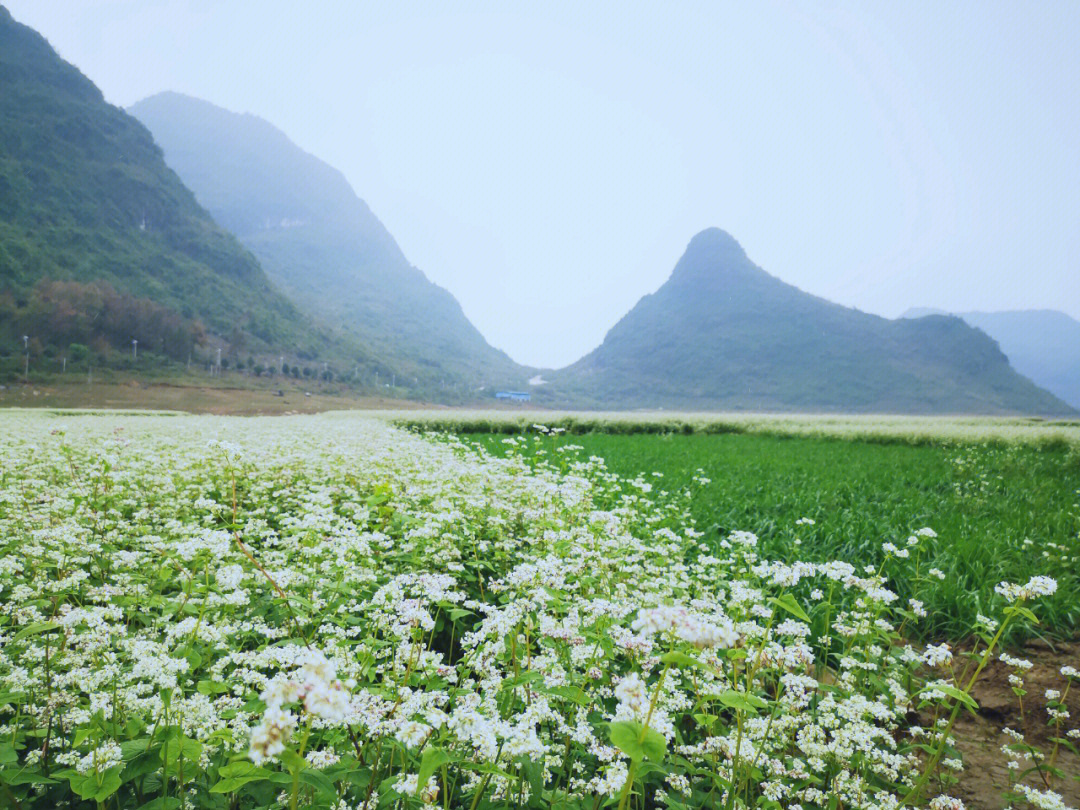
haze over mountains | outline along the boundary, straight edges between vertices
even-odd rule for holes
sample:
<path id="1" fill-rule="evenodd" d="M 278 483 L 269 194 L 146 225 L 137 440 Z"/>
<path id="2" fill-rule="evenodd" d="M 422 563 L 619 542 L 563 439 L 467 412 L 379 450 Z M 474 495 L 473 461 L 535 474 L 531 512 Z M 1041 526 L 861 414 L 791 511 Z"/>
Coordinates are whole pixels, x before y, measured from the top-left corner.
<path id="1" fill-rule="evenodd" d="M 952 313 L 974 327 L 980 329 L 996 341 L 1018 371 L 1075 408 L 1080 408 L 1080 323 L 1066 314 L 1055 310 L 1020 310 L 1016 311 Z M 901 317 L 920 318 L 929 315 L 945 315 L 946 311 L 928 308 L 911 308 Z"/>
<path id="2" fill-rule="evenodd" d="M 0 337 L 7 345 L 28 332 L 57 352 L 92 339 L 100 350 L 123 348 L 134 335 L 171 358 L 216 345 L 235 355 L 255 354 L 249 368 L 274 368 L 281 355 L 351 368 L 353 384 L 370 386 L 375 373 L 402 380 L 409 396 L 444 402 L 486 402 L 497 389 L 524 389 L 536 370 L 522 367 L 486 342 L 451 295 L 410 264 L 395 241 L 337 170 L 301 150 L 268 122 L 173 93 L 156 94 L 131 108 L 143 123 L 105 102 L 99 90 L 37 35 L 0 8 Z M 1071 408 L 1015 371 L 994 341 L 954 316 L 892 321 L 840 306 L 800 291 L 754 266 L 730 234 L 711 228 L 695 236 L 668 281 L 619 320 L 596 350 L 531 389 L 536 403 L 566 407 L 738 409 L 934 413 L 1071 414 Z"/>
<path id="3" fill-rule="evenodd" d="M 531 373 L 488 344 L 464 314 L 455 298 L 410 264 L 391 235 L 337 170 L 300 149 L 275 127 L 258 117 L 233 113 L 200 100 L 174 93 L 162 93 L 137 103 L 129 110 L 150 129 L 165 152 L 166 160 L 218 222 L 233 232 L 257 257 L 271 278 L 310 314 L 354 336 L 402 374 L 420 378 L 430 386 L 463 385 L 471 390 L 524 386 Z"/>

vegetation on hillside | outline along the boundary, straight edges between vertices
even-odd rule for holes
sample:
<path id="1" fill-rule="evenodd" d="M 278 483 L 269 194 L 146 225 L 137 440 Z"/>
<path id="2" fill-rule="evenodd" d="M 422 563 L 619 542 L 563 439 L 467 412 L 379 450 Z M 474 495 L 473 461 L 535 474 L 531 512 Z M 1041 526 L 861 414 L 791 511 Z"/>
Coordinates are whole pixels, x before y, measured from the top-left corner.
<path id="1" fill-rule="evenodd" d="M 14 21 L 7 10 L 0 7 L 0 289 L 22 325 L 15 328 L 59 349 L 68 338 L 49 330 L 79 296 L 43 294 L 57 282 L 75 282 L 136 299 L 173 313 L 168 319 L 198 335 L 197 321 L 212 335 L 257 350 L 325 358 L 349 353 L 349 347 L 336 346 L 271 285 L 254 257 L 211 219 L 168 167 L 149 132 L 134 118 L 105 102 L 99 90 L 73 66 L 63 61 L 38 33 Z M 120 335 L 103 328 L 98 336 L 125 346 L 134 338 L 156 347 L 160 334 L 140 329 L 148 324 L 144 318 L 138 331 Z M 84 321 L 92 319 L 97 293 L 84 298 L 91 307 L 77 316 Z M 180 349 L 169 344 L 164 351 L 170 355 Z"/>
<path id="2" fill-rule="evenodd" d="M 752 263 L 732 236 L 712 228 L 695 236 L 667 282 L 656 293 L 644 297 L 607 335 L 601 346 L 570 367 L 550 375 L 551 383 L 538 393 L 538 400 L 559 406 L 649 407 L 657 408 L 905 413 L 1011 413 L 1058 415 L 1075 413 L 1070 407 L 1015 372 L 994 342 L 957 318 L 943 317 L 891 321 L 819 299 L 777 279 Z"/>
<path id="3" fill-rule="evenodd" d="M 163 147 L 166 160 L 220 223 L 231 229 L 258 258 L 271 278 L 318 320 L 355 337 L 396 370 L 401 377 L 439 401 L 484 398 L 496 388 L 521 388 L 531 373 L 488 344 L 464 314 L 452 294 L 429 281 L 420 270 L 410 264 L 390 234 L 338 171 L 302 150 L 272 125 L 254 116 L 233 113 L 203 101 L 173 93 L 161 93 L 130 108 Z"/>
<path id="4" fill-rule="evenodd" d="M 997 342 L 1016 370 L 1075 408 L 1080 408 L 1080 323 L 1063 312 L 1052 310 L 1016 310 L 1012 311 L 953 313 L 969 324 L 983 331 Z M 945 311 L 923 308 L 913 308 L 904 314 L 904 318 L 919 318 L 931 315 L 946 315 Z"/>

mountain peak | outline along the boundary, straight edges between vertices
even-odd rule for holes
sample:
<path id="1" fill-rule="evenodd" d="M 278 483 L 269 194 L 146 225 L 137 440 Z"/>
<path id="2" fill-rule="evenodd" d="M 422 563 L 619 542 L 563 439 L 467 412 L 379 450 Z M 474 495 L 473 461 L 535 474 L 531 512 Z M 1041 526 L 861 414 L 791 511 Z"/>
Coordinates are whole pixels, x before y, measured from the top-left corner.
<path id="1" fill-rule="evenodd" d="M 992 339 L 957 318 L 891 321 L 818 298 L 774 277 L 755 264 L 731 235 L 712 227 L 694 236 L 665 285 L 643 299 L 609 331 L 600 347 L 554 378 L 551 391 L 589 399 L 603 407 L 891 412 L 922 413 L 1070 413 L 1068 406 L 1015 372 Z"/>
<path id="2" fill-rule="evenodd" d="M 670 280 L 677 283 L 689 282 L 698 285 L 719 280 L 753 276 L 758 274 L 767 275 L 751 262 L 741 245 L 728 233 L 722 229 L 713 227 L 701 231 L 691 239 L 685 251 L 673 271 Z"/>
<path id="3" fill-rule="evenodd" d="M 717 227 L 711 227 L 698 232 L 690 241 L 686 250 L 686 255 L 703 254 L 713 255 L 733 254 L 746 259 L 746 253 L 736 239 L 727 232 Z"/>

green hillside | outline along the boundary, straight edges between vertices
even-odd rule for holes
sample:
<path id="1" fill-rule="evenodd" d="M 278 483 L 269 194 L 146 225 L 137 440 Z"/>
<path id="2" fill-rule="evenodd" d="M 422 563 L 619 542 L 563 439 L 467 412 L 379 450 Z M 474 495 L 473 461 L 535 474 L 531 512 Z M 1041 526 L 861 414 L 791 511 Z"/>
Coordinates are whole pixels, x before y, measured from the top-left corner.
<path id="1" fill-rule="evenodd" d="M 730 234 L 711 228 L 695 236 L 667 282 L 656 293 L 646 296 L 610 330 L 601 346 L 572 366 L 555 374 L 543 398 L 553 404 L 585 403 L 606 407 L 643 407 L 923 413 L 1020 413 L 1054 415 L 1073 412 L 1068 406 L 1014 371 L 994 341 L 956 317 L 940 317 L 892 321 L 835 304 L 788 285 L 754 265 Z"/>
<path id="2" fill-rule="evenodd" d="M 203 101 L 173 93 L 162 93 L 135 104 L 130 111 L 152 131 L 168 162 L 220 224 L 230 229 L 257 257 L 272 279 L 308 312 L 355 337 L 395 364 L 401 374 L 414 378 L 438 400 L 457 392 L 477 395 L 482 388 L 522 386 L 530 374 L 484 340 L 450 293 L 429 281 L 421 271 L 410 264 L 390 234 L 338 171 L 294 145 L 282 132 L 258 117 L 230 112 Z"/>
<path id="3" fill-rule="evenodd" d="M 229 350 L 322 359 L 348 353 L 350 361 L 361 353 L 333 343 L 272 285 L 255 259 L 232 235 L 215 223 L 164 161 L 147 128 L 122 110 L 106 103 L 97 87 L 74 67 L 62 60 L 42 36 L 16 21 L 0 6 L 0 337 L 5 347 L 28 332 L 39 345 L 66 345 L 67 341 L 94 342 L 102 350 L 142 338 L 143 348 L 177 356 L 208 338 Z"/>
<path id="4" fill-rule="evenodd" d="M 982 330 L 997 342 L 1016 370 L 1075 408 L 1080 408 L 1080 323 L 1063 312 L 1052 310 L 1014 310 L 1010 311 L 953 313 L 971 325 Z M 903 314 L 906 319 L 946 313 L 940 310 L 914 308 Z"/>

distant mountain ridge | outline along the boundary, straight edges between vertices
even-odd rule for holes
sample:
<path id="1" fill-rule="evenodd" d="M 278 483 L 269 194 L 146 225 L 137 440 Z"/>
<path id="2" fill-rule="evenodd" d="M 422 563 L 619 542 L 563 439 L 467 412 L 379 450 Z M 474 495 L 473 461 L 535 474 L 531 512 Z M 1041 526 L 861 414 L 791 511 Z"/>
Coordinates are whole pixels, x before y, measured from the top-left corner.
<path id="1" fill-rule="evenodd" d="M 610 330 L 600 346 L 573 365 L 552 375 L 544 394 L 554 405 L 582 401 L 605 407 L 640 407 L 927 413 L 1015 413 L 1057 415 L 1073 413 L 1071 408 L 1014 371 L 994 342 L 956 317 L 890 321 L 815 297 L 777 279 L 752 263 L 736 240 L 719 229 L 707 229 L 694 237 L 666 283 L 644 298 Z"/>
<path id="2" fill-rule="evenodd" d="M 997 342 L 1016 370 L 1053 394 L 1076 408 L 1080 408 L 1080 323 L 1061 311 L 1041 309 L 988 312 L 975 311 L 951 313 L 984 332 Z M 925 308 L 913 308 L 904 313 L 903 318 L 917 318 L 933 315 L 950 314 L 940 310 Z"/>
<path id="3" fill-rule="evenodd" d="M 538 370 L 521 366 L 483 340 L 453 297 L 410 264 L 393 238 L 338 171 L 303 151 L 272 125 L 254 116 L 236 114 L 178 94 L 159 94 L 132 107 L 164 146 L 164 152 L 138 120 L 107 103 L 93 83 L 57 55 L 44 39 L 0 10 L 0 358 L 25 334 L 52 341 L 29 351 L 67 350 L 91 334 L 96 352 L 130 345 L 178 358 L 209 336 L 236 354 L 254 352 L 246 366 L 259 368 L 267 355 L 345 360 L 357 379 L 397 377 L 414 397 L 437 401 L 476 401 L 500 388 L 525 389 Z M 531 388 L 538 404 L 570 407 L 720 409 L 1065 415 L 1074 410 L 1015 371 L 989 332 L 1037 377 L 1036 363 L 1047 360 L 1046 339 L 1025 354 L 1021 338 L 1032 337 L 1032 313 L 969 313 L 984 332 L 951 315 L 889 321 L 809 295 L 756 267 L 730 234 L 711 228 L 694 237 L 667 282 L 612 327 L 599 347 L 566 369 L 543 373 L 544 384 Z M 1071 326 L 1040 313 L 1041 320 L 1062 327 L 1056 356 L 1067 356 L 1075 343 Z"/>
<path id="4" fill-rule="evenodd" d="M 60 58 L 44 38 L 0 7 L 0 296 L 0 325 L 7 331 L 24 329 L 45 340 L 106 339 L 111 335 L 85 323 L 104 314 L 117 318 L 113 338 L 126 346 L 143 332 L 132 331 L 140 321 L 155 340 L 145 346 L 177 352 L 154 322 L 170 318 L 188 346 L 199 338 L 201 328 L 250 348 L 300 352 L 310 357 L 326 352 L 331 341 L 270 283 L 254 257 L 228 232 L 215 223 L 165 163 L 147 128 L 122 110 L 106 103 L 99 89 L 77 69 Z"/>
<path id="5" fill-rule="evenodd" d="M 258 117 L 230 112 L 204 101 L 174 93 L 161 93 L 133 105 L 129 110 L 147 126 L 164 149 L 166 160 L 219 222 L 229 228 L 257 256 L 270 277 L 312 315 L 353 335 L 405 374 L 417 378 L 438 400 L 449 385 L 474 394 L 482 388 L 523 386 L 534 371 L 518 366 L 504 353 L 490 346 L 461 310 L 455 298 L 409 263 L 394 239 L 338 171 L 296 146 L 279 130 Z"/>

